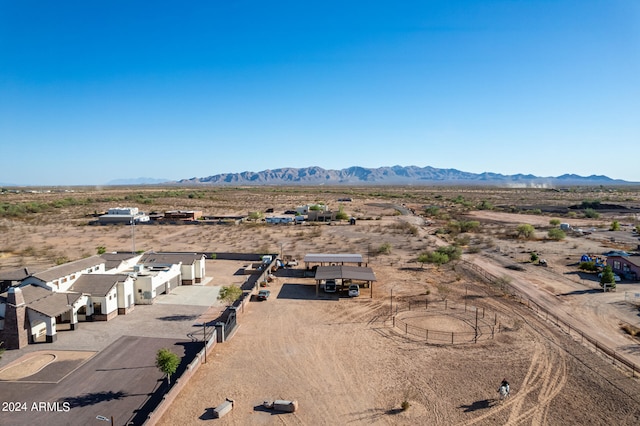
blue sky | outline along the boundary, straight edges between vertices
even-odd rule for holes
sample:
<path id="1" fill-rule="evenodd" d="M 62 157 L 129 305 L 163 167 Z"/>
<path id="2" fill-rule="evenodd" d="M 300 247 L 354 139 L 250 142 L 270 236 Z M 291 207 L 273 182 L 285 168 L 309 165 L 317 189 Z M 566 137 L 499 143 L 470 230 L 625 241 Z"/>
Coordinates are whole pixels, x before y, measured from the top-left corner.
<path id="1" fill-rule="evenodd" d="M 640 182 L 640 4 L 637 0 L 367 1 L 116 1 L 0 1 L 0 182 L 39 185 L 94 185 L 120 178 L 146 177 L 176 179 L 289 167 L 318 166 L 329 169 L 407 165 L 453 168 L 469 172 L 530 173 L 541 176 L 602 174 L 614 178 Z"/>

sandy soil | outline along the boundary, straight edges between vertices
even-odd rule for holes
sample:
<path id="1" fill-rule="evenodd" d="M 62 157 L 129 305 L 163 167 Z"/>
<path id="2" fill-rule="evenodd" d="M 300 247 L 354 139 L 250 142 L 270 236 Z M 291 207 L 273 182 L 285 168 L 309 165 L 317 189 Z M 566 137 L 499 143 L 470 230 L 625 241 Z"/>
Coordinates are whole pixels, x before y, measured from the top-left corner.
<path id="1" fill-rule="evenodd" d="M 236 408 L 220 424 L 607 424 L 640 424 L 640 383 L 521 305 L 450 265 L 422 268 L 415 261 L 417 253 L 451 243 L 449 236 L 435 234 L 446 222 L 438 219 L 431 224 L 420 216 L 401 214 L 399 203 L 364 194 L 346 206 L 347 212 L 359 218 L 357 225 L 279 226 L 139 226 L 134 230 L 137 250 L 272 252 L 300 259 L 307 253 L 363 253 L 378 278 L 372 299 L 365 290 L 359 298 L 319 298 L 304 289 L 312 283 L 301 279 L 277 278 L 270 301 L 252 303 L 240 317 L 240 328 L 231 341 L 216 346 L 211 355 L 160 421 L 162 425 L 206 423 L 211 417 L 211 409 L 228 397 L 236 400 Z M 550 217 L 481 211 L 468 216 L 483 223 L 482 234 L 470 236 L 479 252 L 464 256 L 498 277 L 505 276 L 525 294 L 632 359 L 640 358 L 640 345 L 620 330 L 620 321 L 640 325 L 637 308 L 624 300 L 624 291 L 601 293 L 593 275 L 577 273 L 576 265 L 582 253 L 599 253 L 616 245 L 604 240 L 573 236 L 555 243 L 543 239 Z M 49 266 L 59 257 L 73 259 L 94 253 L 99 245 L 111 250 L 130 250 L 133 241 L 130 227 L 85 227 L 86 219 L 74 219 L 73 225 L 51 220 L 24 222 L 2 219 L 0 226 L 6 233 L 0 250 L 0 267 Z M 389 322 L 391 291 L 395 304 L 405 306 L 408 300 L 464 301 L 498 312 L 504 332 L 476 344 L 432 345 L 406 336 Z M 216 214 L 235 214 L 266 207 L 289 208 L 312 201 L 303 193 L 294 190 L 230 200 L 222 193 L 214 209 L 206 206 L 166 205 L 166 209 L 198 207 Z M 298 399 L 301 409 L 295 414 L 275 414 L 260 407 L 265 399 Z M 527 242 L 505 238 L 505 232 L 523 222 L 539 227 L 539 240 Z M 417 320 L 422 326 L 455 331 L 465 328 L 457 319 L 441 316 Z M 503 376 L 511 380 L 512 396 L 499 405 L 496 390 Z M 530 251 L 536 251 L 550 263 L 548 269 L 528 263 Z M 607 227 L 607 220 L 570 220 L 571 225 Z M 386 254 L 378 252 L 383 243 L 392 247 Z M 405 399 L 412 405 L 404 412 L 399 406 Z M 515 265 L 522 267 L 523 272 L 506 268 Z"/>
<path id="2" fill-rule="evenodd" d="M 19 380 L 34 375 L 48 365 L 54 362 L 69 361 L 83 361 L 93 356 L 96 352 L 78 351 L 48 351 L 44 350 L 27 354 L 15 361 L 9 364 L 0 370 L 0 380 Z"/>

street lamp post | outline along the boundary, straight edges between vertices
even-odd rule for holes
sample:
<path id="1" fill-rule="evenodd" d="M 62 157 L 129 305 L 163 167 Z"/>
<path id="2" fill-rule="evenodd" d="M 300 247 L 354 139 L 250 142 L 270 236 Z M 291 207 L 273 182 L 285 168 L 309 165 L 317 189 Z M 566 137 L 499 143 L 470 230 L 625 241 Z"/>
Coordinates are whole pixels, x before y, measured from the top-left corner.
<path id="1" fill-rule="evenodd" d="M 135 220 L 133 216 L 131 219 L 132 235 L 132 254 L 135 254 Z"/>

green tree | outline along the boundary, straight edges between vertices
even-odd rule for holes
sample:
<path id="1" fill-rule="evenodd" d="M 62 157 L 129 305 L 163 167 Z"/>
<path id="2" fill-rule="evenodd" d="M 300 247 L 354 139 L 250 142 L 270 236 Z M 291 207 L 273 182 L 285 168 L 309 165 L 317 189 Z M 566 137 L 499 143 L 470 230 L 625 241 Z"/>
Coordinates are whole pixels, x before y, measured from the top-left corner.
<path id="1" fill-rule="evenodd" d="M 553 228 L 548 231 L 548 238 L 557 241 L 564 239 L 566 235 L 564 231 L 558 228 Z"/>
<path id="2" fill-rule="evenodd" d="M 550 225 L 553 226 L 559 226 L 561 222 L 559 219 L 551 219 L 549 222 Z"/>
<path id="3" fill-rule="evenodd" d="M 229 286 L 225 286 L 221 287 L 218 297 L 219 300 L 226 302 L 229 306 L 239 299 L 242 294 L 242 289 L 237 286 L 231 285 Z"/>
<path id="4" fill-rule="evenodd" d="M 528 224 L 520 224 L 522 225 L 518 225 L 517 230 L 516 228 L 518 238 L 531 239 L 532 239 L 535 234 L 535 229 L 532 225 Z"/>
<path id="5" fill-rule="evenodd" d="M 102 246 L 98 246 L 97 249 L 97 254 L 100 255 L 104 254 L 106 251 L 106 247 Z"/>
<path id="6" fill-rule="evenodd" d="M 175 354 L 167 349 L 161 349 L 157 351 L 156 360 L 156 367 L 163 373 L 167 375 L 168 384 L 170 384 L 170 376 L 175 373 L 180 362 L 180 358 Z"/>
<path id="7" fill-rule="evenodd" d="M 539 258 L 538 254 L 535 252 L 531 252 L 530 257 L 530 261 L 532 262 L 536 262 Z"/>
<path id="8" fill-rule="evenodd" d="M 600 286 L 603 287 L 605 283 L 606 284 L 611 285 L 612 288 L 615 288 L 615 276 L 613 272 L 611 267 L 607 265 L 608 266 L 605 266 L 600 276 Z"/>
<path id="9" fill-rule="evenodd" d="M 611 223 L 610 230 L 611 231 L 619 231 L 620 229 L 620 223 L 616 220 L 615 220 Z"/>

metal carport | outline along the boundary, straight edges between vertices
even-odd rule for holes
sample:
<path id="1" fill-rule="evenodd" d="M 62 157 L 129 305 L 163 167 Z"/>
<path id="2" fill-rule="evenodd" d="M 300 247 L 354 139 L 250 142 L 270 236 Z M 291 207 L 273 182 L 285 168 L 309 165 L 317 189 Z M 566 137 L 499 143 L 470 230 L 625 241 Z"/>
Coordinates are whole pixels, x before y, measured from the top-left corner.
<path id="1" fill-rule="evenodd" d="M 372 299 L 372 292 L 373 288 L 372 283 L 377 280 L 372 268 L 366 267 L 347 266 L 337 265 L 333 265 L 331 266 L 319 266 L 316 270 L 315 276 L 316 284 L 316 296 L 319 296 L 319 288 L 321 280 L 332 279 L 342 279 L 340 280 L 348 279 L 356 281 L 362 281 L 366 282 L 370 289 L 370 296 Z"/>

